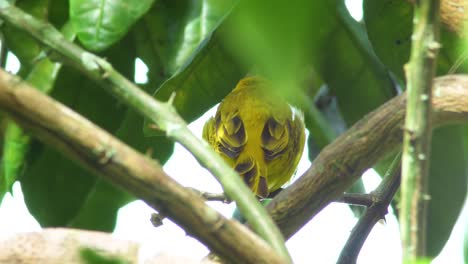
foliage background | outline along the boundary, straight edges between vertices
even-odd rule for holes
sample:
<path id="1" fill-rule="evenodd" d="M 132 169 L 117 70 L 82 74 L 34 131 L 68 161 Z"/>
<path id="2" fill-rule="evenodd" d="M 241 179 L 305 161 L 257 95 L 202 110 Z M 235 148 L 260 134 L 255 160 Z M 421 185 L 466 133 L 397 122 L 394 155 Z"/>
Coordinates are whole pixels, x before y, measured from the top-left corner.
<path id="1" fill-rule="evenodd" d="M 305 111 L 307 126 L 312 135 L 308 143 L 310 160 L 339 133 L 367 113 L 398 93 L 393 84 L 398 82 L 404 90 L 403 65 L 409 57 L 412 12 L 411 5 L 405 0 L 363 1 L 365 25 L 352 20 L 342 1 L 319 3 L 304 1 L 286 5 L 274 2 L 270 8 L 244 1 L 231 11 L 237 1 L 164 1 L 142 1 L 130 8 L 121 1 L 65 1 L 44 0 L 37 1 L 16 1 L 20 7 L 61 27 L 69 18 L 80 44 L 106 58 L 130 80 L 135 76 L 135 59 L 139 57 L 148 69 L 147 80 L 140 86 L 158 99 L 166 100 L 173 91 L 177 91 L 175 104 L 180 114 L 188 121 L 193 121 L 222 98 L 242 76 L 250 72 L 265 74 L 278 84 L 277 90 L 285 86 L 292 88 L 285 95 Z M 113 231 L 118 208 L 133 200 L 131 196 L 86 172 L 51 149 L 36 142 L 24 145 L 22 138 L 13 135 L 19 144 L 4 144 L 3 174 L 6 181 L 2 187 L 4 192 L 8 191 L 16 179 L 20 181 L 28 210 L 42 226 L 64 226 Z M 57 76 L 51 95 L 143 152 L 152 149 L 153 157 L 164 163 L 173 152 L 173 144 L 144 125 L 144 120 L 134 112 L 126 108 L 76 71 L 64 66 Z M 468 135 L 464 125 L 438 129 L 434 135 L 431 177 L 431 202 L 429 220 L 429 251 L 432 256 L 437 256 L 448 238 L 466 197 Z M 39 67 L 36 59 L 40 52 L 40 45 L 24 35 L 4 25 L 4 35 L 7 45 L 20 61 L 19 76 L 27 77 Z M 453 32 L 445 30 L 442 35 L 442 45 L 438 74 L 446 74 L 462 52 Z M 206 189 L 205 180 L 184 172 L 184 177 L 191 177 L 187 185 Z M 321 99 L 332 98 L 330 102 L 309 107 L 314 98 Z M 455 70 L 466 73 L 466 63 Z M 352 188 L 363 191 L 362 182 Z M 349 231 L 341 231 L 343 242 Z M 168 173 L 176 176 L 181 171 L 175 170 Z M 13 158 L 6 159 L 6 153 L 13 153 Z M 286 22 L 277 17 L 288 17 Z M 326 96 L 317 96 L 320 90 Z M 325 247 L 322 239 L 319 249 Z M 199 166 L 194 164 L 186 167 L 194 168 Z M 330 247 L 336 247 L 331 239 Z M 336 215 L 331 219 L 342 219 Z M 305 83 L 308 89 L 301 89 Z"/>

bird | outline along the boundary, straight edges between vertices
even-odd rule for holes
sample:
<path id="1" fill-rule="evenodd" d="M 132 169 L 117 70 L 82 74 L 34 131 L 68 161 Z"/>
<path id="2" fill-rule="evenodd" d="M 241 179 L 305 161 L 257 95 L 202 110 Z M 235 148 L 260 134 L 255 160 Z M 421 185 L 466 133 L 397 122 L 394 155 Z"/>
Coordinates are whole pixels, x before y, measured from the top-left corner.
<path id="1" fill-rule="evenodd" d="M 272 193 L 279 190 L 283 185 L 289 181 L 294 174 L 303 152 L 305 141 L 305 128 L 302 114 L 287 103 L 284 98 L 275 93 L 270 82 L 265 78 L 258 76 L 249 76 L 240 80 L 236 86 L 220 103 L 214 116 L 208 119 L 203 128 L 203 137 L 216 152 L 243 178 L 243 182 L 260 198 L 267 198 Z"/>

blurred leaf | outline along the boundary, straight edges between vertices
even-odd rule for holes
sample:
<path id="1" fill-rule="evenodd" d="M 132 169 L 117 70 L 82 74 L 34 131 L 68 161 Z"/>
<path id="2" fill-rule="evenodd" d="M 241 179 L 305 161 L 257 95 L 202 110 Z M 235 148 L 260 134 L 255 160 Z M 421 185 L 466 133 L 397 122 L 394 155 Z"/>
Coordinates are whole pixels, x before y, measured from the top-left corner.
<path id="1" fill-rule="evenodd" d="M 80 256 L 83 264 L 127 264 L 128 260 L 120 258 L 117 256 L 108 256 L 110 255 L 105 253 L 107 252 L 102 252 L 101 250 L 90 248 L 82 248 L 80 251 Z"/>
<path id="2" fill-rule="evenodd" d="M 405 81 L 403 66 L 409 59 L 411 47 L 411 38 L 413 25 L 412 21 L 413 17 L 413 6 L 408 0 L 388 0 L 380 1 L 364 0 L 363 5 L 364 17 L 368 34 L 373 47 L 379 57 L 382 61 L 401 81 Z M 449 31 L 445 28 L 441 27 L 441 40 L 442 48 L 439 50 L 437 75 L 442 75 L 446 74 L 450 71 L 457 72 L 466 72 L 468 68 L 468 62 L 466 59 L 468 52 L 467 46 L 462 43 L 460 38 L 453 32 Z"/>
<path id="3" fill-rule="evenodd" d="M 7 48 L 17 56 L 21 63 L 20 76 L 25 77 L 25 74 L 29 72 L 30 68 L 41 51 L 41 47 L 38 42 L 28 35 L 28 34 L 18 30 L 8 24 L 4 24 L 1 29 L 4 33 Z M 47 19 L 49 0 L 21 0 L 16 2 L 16 6 L 37 18 L 43 20 Z"/>
<path id="4" fill-rule="evenodd" d="M 5 129 L 3 150 L 2 161 L 0 180 L 0 197 L 3 197 L 7 192 L 11 192 L 11 188 L 18 177 L 21 171 L 24 161 L 25 155 L 29 147 L 30 137 L 24 133 L 25 132 L 12 121 L 8 120 L 6 129 Z"/>
<path id="5" fill-rule="evenodd" d="M 123 37 L 129 29 L 142 15 L 146 13 L 155 0 L 126 1 L 124 0 L 70 0 L 70 18 L 76 30 L 79 39 L 83 44 L 87 48 L 94 51 L 102 51 Z"/>
<path id="6" fill-rule="evenodd" d="M 449 126 L 436 129 L 433 134 L 431 153 L 429 183 L 429 191 L 430 199 L 428 208 L 427 237 L 427 248 L 426 252 L 429 257 L 436 257 L 441 251 L 448 239 L 462 209 L 467 193 L 467 155 L 463 144 L 464 140 L 468 140 L 468 136 L 463 131 L 461 126 Z"/>
<path id="7" fill-rule="evenodd" d="M 239 61 L 249 68 L 253 66 L 255 72 L 265 76 L 272 81 L 276 89 L 290 98 L 294 97 L 298 91 L 302 91 L 301 87 L 302 80 L 306 79 L 308 73 L 307 68 L 311 55 L 317 35 L 311 28 L 319 25 L 324 26 L 320 22 L 323 11 L 319 9 L 323 4 L 316 1 L 286 1 L 269 1 L 267 9 L 262 1 L 241 1 L 236 7 L 225 22 L 227 29 L 224 35 L 229 48 Z"/>
<path id="8" fill-rule="evenodd" d="M 2 165 L 0 184 L 0 198 L 7 192 L 10 191 L 13 184 L 19 176 L 22 170 L 27 152 L 29 150 L 30 136 L 25 133 L 22 128 L 18 127 L 13 121 L 7 121 L 4 139 Z M 54 84 L 61 66 L 59 63 L 55 63 L 46 58 L 44 58 L 39 61 L 37 61 L 28 75 L 26 81 L 39 90 L 45 93 L 49 93 Z M 75 38 L 75 35 L 71 24 L 66 24 L 61 31 L 64 35 L 66 39 L 71 40 Z"/>
<path id="9" fill-rule="evenodd" d="M 331 126 L 342 127 L 340 131 L 334 131 L 338 135 L 346 129 L 346 125 L 352 125 L 366 114 L 379 106 L 396 94 L 393 84 L 386 70 L 374 53 L 367 38 L 366 32 L 359 23 L 350 16 L 342 1 L 335 2 L 322 2 L 320 7 L 313 9 L 316 13 L 321 12 L 320 29 L 320 33 L 316 35 L 312 58 L 313 65 L 320 76 L 326 83 L 337 102 L 334 112 L 339 113 L 346 124 L 341 124 L 338 118 L 328 119 Z M 356 193 L 366 193 L 361 178 L 346 191 Z M 351 207 L 356 217 L 360 216 L 363 211 L 359 208 Z"/>
<path id="10" fill-rule="evenodd" d="M 48 17 L 49 22 L 53 24 L 55 27 L 59 28 L 63 26 L 63 24 L 70 21 L 69 16 L 69 1 L 57 0 L 50 0 L 48 12 L 49 13 Z"/>
<path id="11" fill-rule="evenodd" d="M 468 225 L 465 225 L 465 229 L 464 242 L 464 259 L 465 263 L 468 263 Z"/>
<path id="12" fill-rule="evenodd" d="M 317 67 L 322 78 L 329 86 L 332 92 L 336 95 L 341 112 L 346 123 L 350 126 L 369 112 L 375 109 L 395 95 L 396 93 L 393 83 L 385 68 L 374 53 L 368 40 L 364 28 L 350 16 L 342 1 L 337 1 L 337 6 L 328 8 L 327 29 L 328 33 L 318 40 L 322 48 L 317 51 L 316 57 L 318 58 Z"/>
<path id="13" fill-rule="evenodd" d="M 29 210 L 42 226 L 67 226 L 73 224 L 73 226 L 88 229 L 97 229 L 112 230 L 115 222 L 115 213 L 120 207 L 128 201 L 128 194 L 119 189 L 111 190 L 115 186 L 98 183 L 98 179 L 93 175 L 51 148 L 34 144 L 31 153 L 31 161 L 24 174 L 20 179 L 26 203 Z M 115 132 L 121 125 L 126 108 L 103 90 L 97 87 L 95 83 L 82 77 L 81 73 L 64 67 L 60 73 L 53 92 L 52 96 L 108 131 Z M 128 78 L 133 78 L 135 54 L 133 43 L 130 38 L 126 38 L 100 56 L 107 58 L 114 67 Z M 103 201 L 104 193 L 108 193 L 107 199 L 113 202 L 107 205 L 106 212 L 114 212 L 103 215 L 99 214 L 102 208 L 98 207 Z M 94 221 L 88 221 L 94 217 Z"/>
<path id="14" fill-rule="evenodd" d="M 75 228 L 81 228 L 91 230 L 95 230 L 107 232 L 112 232 L 116 224 L 118 209 L 129 202 L 135 199 L 134 197 L 123 190 L 113 185 L 109 182 L 103 179 L 98 179 L 93 189 L 89 194 L 86 200 L 83 204 L 80 211 L 78 213 L 71 221 L 68 226 Z"/>
<path id="15" fill-rule="evenodd" d="M 405 80 L 404 75 L 403 66 L 409 59 L 411 47 L 412 24 L 413 14 L 413 8 L 411 3 L 406 0 L 388 0 L 380 1 L 364 0 L 363 5 L 364 19 L 369 38 L 375 51 L 387 68 L 393 72 L 400 80 Z"/>
<path id="16" fill-rule="evenodd" d="M 441 30 L 441 38 L 442 48 L 439 53 L 438 60 L 438 65 L 437 74 L 441 75 L 457 73 L 468 73 L 468 46 L 466 41 L 468 38 L 463 39 L 458 35 L 454 32 L 446 30 Z"/>

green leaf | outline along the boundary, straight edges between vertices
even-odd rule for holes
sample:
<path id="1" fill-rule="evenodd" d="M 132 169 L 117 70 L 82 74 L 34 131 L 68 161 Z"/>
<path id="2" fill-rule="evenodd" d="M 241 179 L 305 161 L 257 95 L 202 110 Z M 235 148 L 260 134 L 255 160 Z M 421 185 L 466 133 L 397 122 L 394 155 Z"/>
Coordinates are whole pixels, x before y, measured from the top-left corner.
<path id="1" fill-rule="evenodd" d="M 464 242 L 464 257 L 465 263 L 468 263 L 468 225 L 465 225 L 465 229 Z"/>
<path id="2" fill-rule="evenodd" d="M 411 48 L 412 22 L 413 14 L 413 8 L 411 3 L 406 0 L 388 0 L 380 1 L 364 0 L 363 5 L 364 19 L 369 38 L 376 53 L 388 69 L 392 71 L 400 80 L 404 80 L 404 74 L 403 65 L 408 62 Z"/>
<path id="3" fill-rule="evenodd" d="M 402 83 L 405 79 L 403 66 L 408 62 L 411 49 L 411 39 L 413 24 L 413 4 L 406 0 L 388 0 L 380 1 L 364 0 L 363 5 L 364 17 L 369 38 L 376 53 L 388 69 L 392 71 L 397 76 Z M 437 71 L 437 75 L 444 75 L 450 72 L 466 72 L 468 69 L 468 62 L 466 59 L 468 52 L 467 46 L 456 33 L 449 31 L 441 26 L 441 36 L 440 40 L 441 44 L 437 61 L 438 65 Z"/>
<path id="4" fill-rule="evenodd" d="M 13 122 L 9 120 L 7 126 L 5 130 L 3 150 L 2 165 L 2 171 L 0 181 L 0 197 L 3 197 L 6 192 L 11 192 L 11 188 L 18 177 L 21 171 L 24 161 L 25 155 L 29 147 L 30 137 L 24 133 L 24 131 Z"/>
<path id="5" fill-rule="evenodd" d="M 225 1 L 211 0 L 205 0 L 201 1 L 198 0 L 194 1 L 190 1 L 187 6 L 189 10 L 189 14 L 186 19 L 184 24 L 185 26 L 179 37 L 179 41 L 175 46 L 176 50 L 169 69 L 172 74 L 183 65 L 185 64 L 187 60 L 191 57 L 193 53 L 204 38 L 209 35 L 221 19 L 232 7 L 236 1 L 232 0 Z"/>
<path id="6" fill-rule="evenodd" d="M 225 22 L 227 29 L 225 35 L 227 46 L 236 57 L 246 67 L 255 67 L 253 72 L 261 74 L 271 80 L 276 90 L 291 98 L 295 98 L 298 91 L 302 91 L 300 83 L 305 79 L 309 72 L 307 70 L 310 62 L 311 52 L 315 47 L 315 41 L 318 35 L 310 28 L 318 24 L 323 15 L 317 9 L 323 4 L 316 1 L 269 1 L 267 9 L 263 3 L 256 1 L 240 1 L 228 18 Z"/>
<path id="7" fill-rule="evenodd" d="M 208 109 L 221 101 L 221 99 L 233 89 L 239 80 L 245 75 L 245 71 L 224 47 L 220 36 L 221 32 L 215 32 L 204 40 L 194 54 L 179 71 L 168 80 L 161 85 L 154 95 L 156 99 L 165 101 L 169 99 L 170 95 L 175 92 L 174 105 L 180 115 L 188 122 L 193 121 Z M 146 135 L 160 135 L 160 132 L 152 130 L 145 125 L 144 130 Z"/>
<path id="8" fill-rule="evenodd" d="M 98 178 L 51 148 L 42 146 L 34 143 L 30 157 L 30 163 L 25 173 L 20 179 L 27 207 L 32 214 L 42 226 L 66 226 L 73 225 L 79 228 L 112 230 L 115 222 L 115 212 L 128 201 L 128 194 L 120 190 L 112 190 L 112 185 L 106 186 L 98 182 Z M 121 125 L 126 108 L 103 90 L 97 87 L 95 83 L 82 77 L 80 73 L 64 67 L 60 73 L 53 91 L 52 96 L 106 130 L 112 132 L 116 131 Z M 106 57 L 113 66 L 127 77 L 131 79 L 134 75 L 135 51 L 130 38 L 126 38 L 100 56 Z M 97 205 L 101 204 L 105 192 L 111 195 L 105 198 L 113 201 L 107 207 L 105 211 L 110 213 L 90 221 L 94 215 L 98 215 L 101 210 Z"/>
<path id="9" fill-rule="evenodd" d="M 462 38 L 454 32 L 446 30 L 441 29 L 441 43 L 442 47 L 439 53 L 438 59 L 438 63 L 437 74 L 441 75 L 457 73 L 464 73 L 468 72 L 468 47 L 467 38 Z"/>
<path id="10" fill-rule="evenodd" d="M 57 28 L 61 28 L 64 24 L 70 21 L 69 14 L 69 1 L 57 0 L 49 0 L 50 2 L 48 11 L 49 15 L 48 18 L 48 22 L 52 24 Z"/>
<path id="11" fill-rule="evenodd" d="M 82 248 L 79 253 L 80 253 L 81 260 L 84 261 L 81 263 L 88 264 L 124 264 L 128 263 L 128 260 L 117 256 L 110 256 L 104 252 L 100 250 L 92 248 Z"/>
<path id="12" fill-rule="evenodd" d="M 70 17 L 77 33 L 79 39 L 86 48 L 95 51 L 101 51 L 107 48 L 114 43 L 118 41 L 126 34 L 129 29 L 142 15 L 146 13 L 155 0 L 126 1 L 122 0 L 70 0 Z"/>
<path id="13" fill-rule="evenodd" d="M 222 18 L 236 1 L 232 0 L 226 1 L 196 1 L 192 0 L 176 1 L 161 0 L 157 2 L 143 18 L 134 29 L 136 34 L 138 55 L 146 64 L 149 69 L 148 77 L 150 84 L 154 86 L 154 90 L 164 81 L 182 67 L 193 54 L 203 39 L 208 36 Z"/>
<path id="14" fill-rule="evenodd" d="M 330 90 L 336 95 L 339 107 L 345 121 L 349 125 L 354 123 L 366 114 L 379 106 L 388 100 L 396 94 L 392 81 L 385 68 L 374 53 L 368 40 L 364 28 L 350 16 L 343 3 L 339 2 L 336 7 L 331 8 L 328 12 L 328 17 L 326 21 L 326 32 L 319 41 L 321 49 L 315 51 L 314 57 L 318 58 L 316 66 L 321 77 L 329 86 Z"/>
<path id="15" fill-rule="evenodd" d="M 123 190 L 113 185 L 109 182 L 103 179 L 98 179 L 93 189 L 89 194 L 81 209 L 68 225 L 73 228 L 97 230 L 97 231 L 112 232 L 115 226 L 117 218 L 118 209 L 129 202 L 135 199 L 134 197 Z"/>
<path id="16" fill-rule="evenodd" d="M 77 165 L 68 160 L 61 154 L 47 147 L 42 148 L 33 143 L 31 152 L 32 160 L 20 180 L 25 201 L 29 211 L 40 224 L 44 227 L 66 226 L 72 221 L 79 211 L 94 186 L 97 178 L 85 171 Z"/>
<path id="17" fill-rule="evenodd" d="M 467 134 L 463 132 L 463 126 L 449 126 L 434 130 L 431 151 L 429 183 L 429 190 L 430 200 L 428 205 L 427 238 L 427 248 L 426 252 L 429 257 L 436 257 L 441 251 L 448 239 L 462 209 L 467 193 L 467 154 L 463 144 L 464 140 L 468 140 Z"/>
<path id="18" fill-rule="evenodd" d="M 7 121 L 3 149 L 2 169 L 0 177 L 0 197 L 4 196 L 5 192 L 10 191 L 13 184 L 19 176 L 22 170 L 27 152 L 29 150 L 30 136 L 25 133 L 22 128 L 18 127 L 13 121 Z M 57 77 L 58 72 L 61 67 L 60 63 L 55 63 L 44 57 L 42 60 L 36 62 L 26 79 L 26 81 L 39 90 L 45 93 L 49 93 L 53 86 Z M 71 40 L 75 38 L 75 35 L 73 29 L 70 24 L 67 24 L 61 29 L 66 39 Z"/>

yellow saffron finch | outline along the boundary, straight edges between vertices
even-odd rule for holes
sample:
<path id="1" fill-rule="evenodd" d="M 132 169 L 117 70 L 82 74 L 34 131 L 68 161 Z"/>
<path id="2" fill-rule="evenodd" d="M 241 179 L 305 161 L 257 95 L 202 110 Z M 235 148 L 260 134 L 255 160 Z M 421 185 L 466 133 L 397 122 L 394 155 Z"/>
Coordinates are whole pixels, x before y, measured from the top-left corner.
<path id="1" fill-rule="evenodd" d="M 240 175 L 255 194 L 264 198 L 279 188 L 291 178 L 295 171 L 302 154 L 305 141 L 305 131 L 302 116 L 292 110 L 284 99 L 274 94 L 268 81 L 259 77 L 248 77 L 241 80 L 232 92 L 226 96 L 220 104 L 214 117 L 210 118 L 206 123 L 203 130 L 203 137 Z"/>

